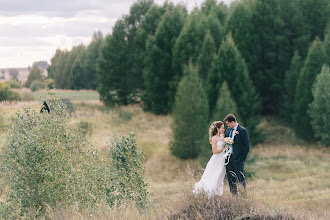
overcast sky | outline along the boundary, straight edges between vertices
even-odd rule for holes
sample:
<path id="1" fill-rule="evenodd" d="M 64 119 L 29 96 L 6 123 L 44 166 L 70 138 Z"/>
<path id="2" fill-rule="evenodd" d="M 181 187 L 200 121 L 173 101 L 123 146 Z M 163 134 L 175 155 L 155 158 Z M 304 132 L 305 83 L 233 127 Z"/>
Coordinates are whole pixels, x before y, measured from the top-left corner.
<path id="1" fill-rule="evenodd" d="M 0 0 L 0 68 L 19 67 L 24 67 L 31 66 L 34 61 L 38 61 L 45 60 L 49 63 L 57 48 L 64 49 L 69 49 L 81 43 L 88 44 L 94 32 L 99 30 L 105 35 L 111 33 L 112 27 L 118 18 L 124 14 L 128 14 L 130 7 L 136 0 L 38 0 Z M 171 2 L 187 4 L 188 9 L 201 5 L 204 0 L 173 0 Z M 165 0 L 155 0 L 155 3 L 162 5 Z M 228 5 L 232 0 L 220 0 Z"/>

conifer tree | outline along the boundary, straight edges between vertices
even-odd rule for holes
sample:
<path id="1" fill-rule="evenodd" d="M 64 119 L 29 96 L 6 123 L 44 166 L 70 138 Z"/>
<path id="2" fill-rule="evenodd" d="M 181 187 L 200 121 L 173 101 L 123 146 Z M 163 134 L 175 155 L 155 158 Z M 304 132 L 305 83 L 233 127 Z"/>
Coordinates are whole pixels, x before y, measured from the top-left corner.
<path id="1" fill-rule="evenodd" d="M 100 83 L 98 89 L 100 95 L 100 99 L 107 105 L 112 105 L 116 103 L 126 105 L 130 102 L 128 97 L 132 89 L 128 85 L 129 71 L 129 67 L 128 62 L 125 58 L 128 53 L 127 39 L 127 35 L 125 27 L 125 22 L 122 18 L 116 22 L 116 23 L 113 29 L 112 36 L 108 36 L 102 51 L 103 59 L 99 61 L 98 75 Z"/>
<path id="2" fill-rule="evenodd" d="M 203 43 L 202 48 L 197 61 L 197 65 L 199 70 L 200 77 L 202 78 L 205 83 L 207 79 L 209 71 L 213 61 L 214 57 L 216 54 L 216 49 L 214 41 L 212 35 L 208 32 L 205 37 Z"/>
<path id="3" fill-rule="evenodd" d="M 207 92 L 208 96 L 211 115 L 213 114 L 221 85 L 225 81 L 227 82 L 234 101 L 237 105 L 238 114 L 240 115 L 240 123 L 247 128 L 253 142 L 256 141 L 257 135 L 256 127 L 259 122 L 259 117 L 257 111 L 260 103 L 258 95 L 250 79 L 246 64 L 237 49 L 231 37 L 227 35 L 227 39 L 223 42 L 213 63 L 209 75 Z"/>
<path id="4" fill-rule="evenodd" d="M 294 128 L 295 132 L 298 137 L 303 138 L 307 140 L 311 140 L 314 136 L 313 132 L 307 128 L 311 128 L 311 119 L 307 113 L 308 105 L 313 101 L 312 90 L 312 85 L 314 84 L 316 76 L 321 72 L 321 68 L 326 62 L 326 52 L 323 45 L 321 41 L 317 38 L 312 44 L 309 49 L 304 65 L 300 74 L 297 86 L 296 96 L 294 110 Z"/>
<path id="5" fill-rule="evenodd" d="M 293 124 L 293 120 L 294 104 L 295 100 L 297 83 L 299 78 L 299 74 L 302 68 L 303 63 L 300 56 L 297 51 L 296 51 L 291 61 L 290 69 L 286 72 L 284 84 L 286 84 L 285 85 L 284 107 L 282 113 L 286 119 L 291 124 Z"/>
<path id="6" fill-rule="evenodd" d="M 309 109 L 308 113 L 311 119 L 311 124 L 317 138 L 321 139 L 321 142 L 327 146 L 330 146 L 330 132 L 329 134 L 330 126 L 330 75 L 329 66 L 324 65 L 320 74 L 316 78 L 315 82 L 312 89 L 313 97 L 313 102 L 309 105 Z"/>
<path id="7" fill-rule="evenodd" d="M 146 52 L 144 74 L 144 78 L 146 93 L 144 99 L 144 110 L 151 111 L 157 114 L 165 114 L 171 111 L 176 91 L 176 86 L 173 85 L 176 80 L 176 74 L 173 70 L 171 65 L 172 63 L 172 49 L 179 34 L 183 26 L 186 15 L 186 9 L 181 6 L 175 6 L 172 4 L 168 4 L 165 14 L 162 17 L 154 36 L 149 35 L 146 45 Z"/>
<path id="8" fill-rule="evenodd" d="M 239 117 L 236 104 L 232 98 L 228 85 L 226 81 L 225 80 L 222 84 L 220 89 L 218 93 L 218 97 L 216 101 L 216 105 L 212 115 L 209 121 L 209 125 L 210 124 L 214 121 L 221 121 L 229 114 L 234 114 L 236 117 L 238 121 L 240 121 L 240 117 Z M 211 146 L 208 142 L 208 133 L 205 138 L 207 140 L 201 145 L 202 147 L 200 155 L 200 161 L 201 165 L 205 165 L 212 155 L 212 150 Z"/>
<path id="9" fill-rule="evenodd" d="M 215 43 L 215 46 L 216 52 L 220 46 L 222 39 L 223 41 L 224 35 L 224 30 L 223 26 L 217 16 L 215 11 L 211 11 L 207 18 L 207 25 L 210 32 L 213 38 Z"/>
<path id="10" fill-rule="evenodd" d="M 190 15 L 185 23 L 181 32 L 174 46 L 173 51 L 173 59 L 172 63 L 173 69 L 177 76 L 176 83 L 175 87 L 180 80 L 180 78 L 182 75 L 184 66 L 187 64 L 190 58 L 194 64 L 196 63 L 201 50 L 204 38 L 208 28 L 207 25 L 205 16 L 203 14 L 199 14 L 197 10 L 194 10 Z"/>
<path id="11" fill-rule="evenodd" d="M 178 85 L 177 92 L 175 99 L 175 104 L 172 115 L 173 119 L 172 129 L 173 133 L 173 139 L 171 143 L 171 150 L 174 155 L 182 159 L 196 158 L 199 155 L 201 146 L 205 143 L 205 134 L 209 132 L 207 131 L 208 119 L 208 109 L 207 100 L 201 79 L 199 78 L 198 69 L 190 63 L 186 68 L 184 76 Z"/>
<path id="12" fill-rule="evenodd" d="M 159 23 L 163 14 L 165 13 L 166 9 L 166 5 L 162 6 L 157 6 L 159 5 L 154 4 L 149 9 L 136 32 L 134 39 L 135 44 L 134 57 L 136 65 L 136 68 L 135 66 L 137 72 L 141 72 L 143 74 L 144 65 L 144 61 L 146 54 L 146 43 L 149 35 L 154 35 L 157 29 Z"/>

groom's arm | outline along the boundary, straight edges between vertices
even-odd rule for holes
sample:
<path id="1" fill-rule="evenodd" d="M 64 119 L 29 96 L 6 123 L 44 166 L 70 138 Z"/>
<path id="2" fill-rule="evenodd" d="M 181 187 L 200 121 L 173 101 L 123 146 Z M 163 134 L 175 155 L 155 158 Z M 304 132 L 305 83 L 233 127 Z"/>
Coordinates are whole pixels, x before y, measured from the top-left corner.
<path id="1" fill-rule="evenodd" d="M 241 132 L 242 137 L 243 141 L 243 146 L 241 159 L 243 162 L 246 158 L 250 148 L 250 143 L 248 133 L 246 130 L 247 129 L 243 129 Z"/>

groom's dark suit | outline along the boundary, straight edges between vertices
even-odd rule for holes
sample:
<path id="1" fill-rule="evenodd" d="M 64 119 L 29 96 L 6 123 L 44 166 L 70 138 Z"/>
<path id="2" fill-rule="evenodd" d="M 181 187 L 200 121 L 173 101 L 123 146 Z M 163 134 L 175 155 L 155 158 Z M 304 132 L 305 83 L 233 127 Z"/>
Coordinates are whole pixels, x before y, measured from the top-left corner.
<path id="1" fill-rule="evenodd" d="M 246 158 L 249 151 L 250 146 L 248 133 L 245 128 L 239 125 L 237 127 L 236 133 L 234 137 L 233 152 L 230 158 L 229 162 L 226 166 L 227 177 L 228 179 L 230 190 L 233 194 L 237 194 L 237 184 L 240 183 L 244 186 L 244 190 L 246 186 L 245 179 L 243 174 L 244 166 L 244 161 Z M 231 129 L 228 127 L 225 132 L 225 137 L 229 137 Z"/>

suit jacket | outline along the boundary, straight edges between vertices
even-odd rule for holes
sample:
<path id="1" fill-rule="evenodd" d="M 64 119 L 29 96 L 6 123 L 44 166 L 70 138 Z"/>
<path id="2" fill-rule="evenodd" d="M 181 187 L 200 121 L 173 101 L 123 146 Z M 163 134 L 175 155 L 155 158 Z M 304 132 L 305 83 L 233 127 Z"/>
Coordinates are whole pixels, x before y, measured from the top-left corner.
<path id="1" fill-rule="evenodd" d="M 245 128 L 239 125 L 238 126 L 236 131 L 236 135 L 234 136 L 233 151 L 232 156 L 231 154 L 230 161 L 231 161 L 235 163 L 242 163 L 246 158 L 250 148 L 250 143 L 248 133 Z M 230 128 L 228 127 L 225 132 L 225 137 L 229 137 L 230 132 Z"/>

